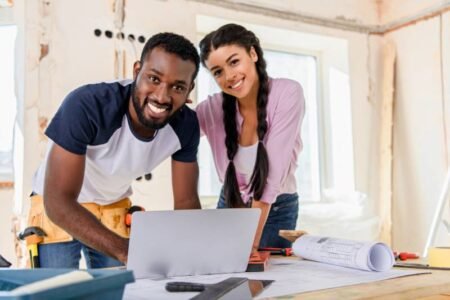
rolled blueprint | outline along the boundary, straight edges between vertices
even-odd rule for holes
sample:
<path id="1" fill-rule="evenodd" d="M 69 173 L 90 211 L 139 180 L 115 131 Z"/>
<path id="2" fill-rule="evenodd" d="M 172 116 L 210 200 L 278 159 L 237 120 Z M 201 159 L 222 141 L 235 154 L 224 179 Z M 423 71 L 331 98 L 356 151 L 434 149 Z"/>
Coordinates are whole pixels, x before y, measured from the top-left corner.
<path id="1" fill-rule="evenodd" d="M 365 270 L 382 272 L 391 269 L 395 261 L 392 250 L 386 244 L 379 242 L 370 242 L 356 241 L 333 238 L 308 235 L 303 235 L 296 240 L 293 245 L 293 251 L 295 255 L 309 260 L 346 267 Z"/>

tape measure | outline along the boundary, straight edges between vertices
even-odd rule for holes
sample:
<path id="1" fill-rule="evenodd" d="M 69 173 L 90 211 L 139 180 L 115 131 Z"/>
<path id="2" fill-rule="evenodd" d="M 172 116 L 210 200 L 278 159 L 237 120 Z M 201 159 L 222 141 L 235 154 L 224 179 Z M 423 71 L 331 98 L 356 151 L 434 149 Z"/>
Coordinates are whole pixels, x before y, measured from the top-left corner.
<path id="1" fill-rule="evenodd" d="M 428 249 L 428 263 L 430 267 L 435 267 L 450 268 L 450 247 L 433 247 Z"/>

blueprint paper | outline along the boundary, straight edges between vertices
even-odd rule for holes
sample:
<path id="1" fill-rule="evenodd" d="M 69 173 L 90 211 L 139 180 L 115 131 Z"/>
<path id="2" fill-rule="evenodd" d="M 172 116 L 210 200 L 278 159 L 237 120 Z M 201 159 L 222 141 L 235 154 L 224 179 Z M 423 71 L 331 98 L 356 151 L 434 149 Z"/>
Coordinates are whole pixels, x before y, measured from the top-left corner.
<path id="1" fill-rule="evenodd" d="M 132 284 L 127 284 L 123 299 L 127 300 L 152 299 L 170 300 L 187 299 L 194 297 L 198 293 L 170 293 L 165 291 L 165 283 L 172 281 L 185 281 L 209 284 L 216 283 L 231 277 L 245 277 L 251 279 L 255 279 L 276 280 L 255 299 L 261 299 L 308 292 L 325 289 L 378 281 L 392 278 L 412 275 L 430 273 L 425 271 L 391 269 L 383 272 L 375 272 L 360 270 L 293 258 L 294 259 L 271 259 L 266 272 L 222 274 L 178 277 L 158 281 L 147 279 L 141 279 Z"/>
<path id="2" fill-rule="evenodd" d="M 308 235 L 303 235 L 296 240 L 293 245 L 293 251 L 295 255 L 306 259 L 340 266 L 372 271 L 386 271 L 392 268 L 395 262 L 392 250 L 386 244 L 378 242 L 370 242 L 356 241 L 333 238 Z"/>

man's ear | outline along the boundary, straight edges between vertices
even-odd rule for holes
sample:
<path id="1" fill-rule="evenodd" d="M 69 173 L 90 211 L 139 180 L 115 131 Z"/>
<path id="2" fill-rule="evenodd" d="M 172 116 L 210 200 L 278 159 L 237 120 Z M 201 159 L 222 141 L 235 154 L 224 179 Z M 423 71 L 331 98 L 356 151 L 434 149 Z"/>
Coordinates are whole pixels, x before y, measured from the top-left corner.
<path id="1" fill-rule="evenodd" d="M 141 63 L 140 61 L 136 61 L 133 66 L 133 80 L 136 80 L 141 68 Z"/>
<path id="2" fill-rule="evenodd" d="M 258 60 L 258 56 L 256 52 L 256 51 L 253 46 L 252 46 L 249 53 L 251 58 L 252 58 L 253 62 L 255 62 L 255 64 Z"/>
<path id="3" fill-rule="evenodd" d="M 189 90 L 188 95 L 186 99 L 185 104 L 191 104 L 193 103 L 193 99 L 192 101 L 189 97 L 190 92 L 191 93 L 195 86 L 195 84 L 193 81 Z"/>

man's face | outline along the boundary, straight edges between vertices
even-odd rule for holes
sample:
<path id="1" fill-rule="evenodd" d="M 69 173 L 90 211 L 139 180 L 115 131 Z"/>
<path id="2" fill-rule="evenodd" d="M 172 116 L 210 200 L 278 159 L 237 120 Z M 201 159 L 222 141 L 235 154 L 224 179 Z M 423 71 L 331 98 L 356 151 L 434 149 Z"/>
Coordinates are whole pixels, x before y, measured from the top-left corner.
<path id="1" fill-rule="evenodd" d="M 134 68 L 134 78 L 135 82 L 132 97 L 133 105 L 140 123 L 145 127 L 149 129 L 159 129 L 166 125 L 170 120 L 182 107 L 186 102 L 188 96 L 194 85 L 192 78 L 195 71 L 195 64 L 190 61 L 182 59 L 174 54 L 168 53 L 161 48 L 156 47 L 146 56 L 145 61 L 135 63 Z"/>

